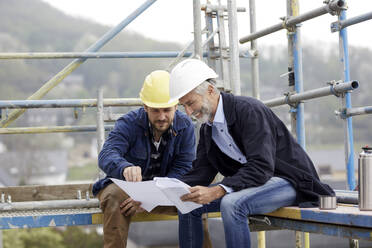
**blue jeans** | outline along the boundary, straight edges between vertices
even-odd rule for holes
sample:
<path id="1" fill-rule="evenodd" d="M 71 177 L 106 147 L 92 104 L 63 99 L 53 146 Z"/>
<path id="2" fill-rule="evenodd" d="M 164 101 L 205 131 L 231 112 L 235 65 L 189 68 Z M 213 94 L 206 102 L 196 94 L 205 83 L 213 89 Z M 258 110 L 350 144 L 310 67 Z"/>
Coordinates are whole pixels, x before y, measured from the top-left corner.
<path id="1" fill-rule="evenodd" d="M 201 214 L 208 212 L 221 212 L 222 219 L 224 227 L 226 248 L 250 248 L 250 233 L 247 216 L 267 213 L 271 212 L 281 207 L 292 205 L 295 201 L 296 197 L 296 192 L 292 185 L 287 180 L 277 177 L 273 177 L 262 186 L 249 188 L 228 194 L 223 197 L 192 211 L 187 214 L 179 214 L 179 238 L 180 248 L 201 248 L 203 241 L 203 231 Z"/>

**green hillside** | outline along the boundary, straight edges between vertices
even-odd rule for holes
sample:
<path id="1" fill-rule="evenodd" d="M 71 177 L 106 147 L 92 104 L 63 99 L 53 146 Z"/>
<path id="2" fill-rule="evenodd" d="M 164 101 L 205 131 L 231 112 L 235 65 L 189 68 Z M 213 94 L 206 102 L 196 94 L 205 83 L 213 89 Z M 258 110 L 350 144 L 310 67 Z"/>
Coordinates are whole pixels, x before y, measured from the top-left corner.
<path id="1" fill-rule="evenodd" d="M 0 52 L 68 52 L 73 51 L 82 52 L 102 36 L 110 27 L 87 20 L 68 16 L 58 10 L 39 0 L 0 0 Z M 137 97 L 145 75 L 153 70 L 166 68 L 173 59 L 91 59 L 83 64 L 44 98 L 95 98 L 98 86 L 104 86 L 104 97 Z M 59 59 L 57 60 L 0 60 L 0 99 L 22 99 L 27 97 L 37 90 L 54 75 L 72 61 L 71 59 Z M 307 138 L 308 142 L 314 144 L 343 143 L 343 125 L 340 119 L 334 116 L 334 110 L 340 109 L 340 100 L 334 97 L 329 97 L 316 101 L 310 101 L 305 105 Z M 341 80 L 341 67 L 339 62 L 337 45 L 333 45 L 333 50 L 324 49 L 321 44 L 307 44 L 304 40 L 303 59 L 304 85 L 305 90 L 326 86 L 326 81 Z M 279 77 L 287 71 L 287 49 L 283 47 L 260 47 L 260 67 L 261 99 L 265 100 L 270 98 L 282 96 L 288 87 L 286 77 Z M 352 96 L 352 101 L 354 106 L 372 105 L 371 95 L 372 81 L 372 51 L 364 48 L 350 47 L 350 56 L 351 78 L 360 82 L 360 88 Z M 161 42 L 149 39 L 137 33 L 123 30 L 119 35 L 107 44 L 99 51 L 178 51 L 182 49 L 181 44 Z M 358 143 L 372 143 L 372 125 L 371 116 L 354 117 L 355 136 Z M 72 116 L 71 112 L 63 112 L 58 114 L 58 124 L 94 124 L 94 110 L 85 112 L 86 119 L 66 121 Z M 242 90 L 243 94 L 250 95 L 250 59 L 241 59 L 241 68 Z M 288 123 L 288 107 L 274 108 L 284 121 Z M 26 126 L 31 123 L 21 118 L 15 125 Z M 4 138 L 10 142 L 11 138 Z M 78 84 L 74 84 L 77 78 Z"/>

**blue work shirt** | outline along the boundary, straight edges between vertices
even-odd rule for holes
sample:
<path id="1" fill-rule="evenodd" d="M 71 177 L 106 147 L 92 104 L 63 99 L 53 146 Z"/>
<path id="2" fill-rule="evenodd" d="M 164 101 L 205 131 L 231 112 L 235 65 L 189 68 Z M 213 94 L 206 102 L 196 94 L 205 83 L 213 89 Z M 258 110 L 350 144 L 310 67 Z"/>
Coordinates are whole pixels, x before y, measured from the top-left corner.
<path id="1" fill-rule="evenodd" d="M 212 126 L 212 138 L 213 140 L 222 152 L 231 158 L 244 165 L 247 161 L 245 156 L 236 144 L 234 140 L 229 133 L 225 117 L 223 110 L 223 101 L 222 96 L 220 96 L 216 112 L 214 118 L 213 123 L 207 123 Z"/>
<path id="2" fill-rule="evenodd" d="M 247 162 L 246 158 L 237 145 L 229 133 L 223 109 L 223 99 L 221 95 L 220 95 L 218 104 L 214 119 L 212 123 L 208 123 L 208 125 L 212 126 L 212 139 L 223 153 L 230 157 L 238 162 L 243 164 Z M 233 192 L 233 189 L 222 184 L 218 184 L 223 187 L 227 193 Z"/>

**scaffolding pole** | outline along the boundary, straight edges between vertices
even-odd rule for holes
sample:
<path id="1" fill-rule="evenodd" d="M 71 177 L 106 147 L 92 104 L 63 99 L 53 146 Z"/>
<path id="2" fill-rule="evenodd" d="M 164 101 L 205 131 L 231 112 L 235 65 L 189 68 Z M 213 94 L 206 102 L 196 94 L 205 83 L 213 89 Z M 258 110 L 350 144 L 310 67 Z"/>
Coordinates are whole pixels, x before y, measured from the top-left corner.
<path id="1" fill-rule="evenodd" d="M 256 39 L 278 31 L 287 28 L 288 26 L 292 26 L 314 18 L 323 15 L 327 13 L 335 14 L 338 11 L 345 8 L 345 1 L 343 0 L 335 0 L 324 6 L 305 13 L 301 15 L 299 15 L 295 17 L 285 18 L 282 23 L 277 24 L 259 31 L 250 35 L 243 37 L 239 40 L 241 44 L 245 43 L 252 40 Z"/>
<path id="2" fill-rule="evenodd" d="M 115 27 L 110 30 L 106 33 L 96 42 L 85 51 L 87 52 L 94 52 L 98 50 L 102 47 L 130 23 L 138 16 L 154 3 L 157 0 L 148 0 L 144 3 L 120 23 Z M 68 75 L 82 64 L 87 59 L 76 59 L 68 65 L 51 79 L 47 82 L 36 92 L 27 99 L 32 100 L 40 99 L 56 86 Z M 0 121 L 0 127 L 6 127 L 20 116 L 27 110 L 24 109 L 18 109 L 10 113 L 7 119 Z"/>
<path id="3" fill-rule="evenodd" d="M 149 52 L 62 52 L 28 53 L 0 53 L 0 59 L 68 59 L 72 58 L 91 59 L 104 59 L 127 58 L 173 58 L 177 57 L 182 53 L 174 51 L 153 51 Z M 186 52 L 182 54 L 182 57 L 189 57 L 193 54 L 190 52 Z M 204 54 L 205 57 L 208 54 Z"/>
<path id="4" fill-rule="evenodd" d="M 294 105 L 301 101 L 313 99 L 331 95 L 335 95 L 337 96 L 341 95 L 346 92 L 359 88 L 359 83 L 356 81 L 352 81 L 348 82 L 335 84 L 329 86 L 311 90 L 300 93 L 292 94 L 287 94 L 286 96 L 264 101 L 262 102 L 269 107 L 274 107 L 287 104 Z"/>
<path id="5" fill-rule="evenodd" d="M 303 82 L 302 59 L 302 52 L 301 37 L 301 33 L 300 24 L 297 25 L 293 26 L 293 29 L 289 31 L 288 40 L 292 43 L 293 55 L 293 67 L 294 73 L 295 89 L 296 93 L 303 93 Z M 296 127 L 297 141 L 305 151 L 306 149 L 305 129 L 304 112 L 304 103 L 298 102 L 296 109 Z M 288 4 L 290 4 L 291 11 L 289 16 L 296 18 L 299 14 L 299 0 L 288 0 Z"/>
<path id="6" fill-rule="evenodd" d="M 237 15 L 237 11 L 236 0 L 227 0 L 228 12 L 229 39 L 230 62 L 229 70 L 230 74 L 230 84 L 232 87 L 232 92 L 236 95 L 241 95 L 240 74 L 239 52 L 238 43 L 238 34 Z"/>
<path id="7" fill-rule="evenodd" d="M 21 211 L 38 210 L 61 209 L 72 209 L 79 208 L 77 209 L 86 208 L 99 208 L 99 199 L 72 199 L 70 200 L 57 200 L 35 201 L 20 202 L 4 203 L 0 203 L 0 211 Z"/>
<path id="8" fill-rule="evenodd" d="M 252 92 L 252 96 L 255 98 L 260 99 L 259 84 L 259 66 L 257 46 L 257 41 L 252 39 L 251 44 L 251 50 L 253 54 L 251 58 L 251 62 Z M 255 34 L 256 30 L 256 13 L 255 0 L 249 0 L 250 21 L 250 32 Z"/>
<path id="9" fill-rule="evenodd" d="M 97 99 L 59 99 L 55 100 L 6 100 L 0 101 L 0 109 L 15 109 L 22 108 L 26 109 L 31 108 L 68 108 L 83 107 L 81 108 L 90 107 L 97 107 Z M 114 106 L 118 107 L 123 106 L 142 106 L 142 101 L 138 98 L 108 98 L 103 100 L 103 107 Z"/>
<path id="10" fill-rule="evenodd" d="M 345 109 L 345 117 L 349 117 L 353 116 L 360 115 L 372 114 L 372 106 L 364 106 L 366 107 L 350 108 Z"/>
<path id="11" fill-rule="evenodd" d="M 207 36 L 211 37 L 207 44 L 208 44 L 207 50 L 208 52 L 208 65 L 215 71 L 217 71 L 216 66 L 216 57 L 215 53 L 216 51 L 214 39 L 214 34 L 212 37 L 213 31 L 213 17 L 212 12 L 205 8 L 204 10 L 205 12 L 205 20 L 206 24 Z M 203 6 L 202 9 L 203 11 Z"/>
<path id="12" fill-rule="evenodd" d="M 27 134 L 46 133 L 51 133 L 72 132 L 94 132 L 98 131 L 96 125 L 90 125 L 74 126 L 70 126 L 66 125 L 68 126 L 54 126 L 32 127 L 28 127 L 6 128 L 0 128 L 0 134 Z M 113 129 L 115 125 L 104 125 L 105 131 L 109 131 Z"/>
<path id="13" fill-rule="evenodd" d="M 229 63 L 228 61 L 229 57 L 227 49 L 226 38 L 225 26 L 224 21 L 224 12 L 221 6 L 221 0 L 218 0 L 219 7 L 217 10 L 217 16 L 216 16 L 219 33 L 219 39 L 220 61 L 221 74 L 220 77 L 222 80 L 222 85 L 218 84 L 217 83 L 217 87 L 223 90 L 228 92 L 231 91 L 231 84 L 229 78 Z"/>
<path id="14" fill-rule="evenodd" d="M 371 12 L 351 18 L 343 20 L 340 20 L 331 24 L 331 32 L 336 32 L 341 30 L 342 29 L 352 25 L 372 19 L 372 12 Z"/>
<path id="15" fill-rule="evenodd" d="M 352 121 L 352 117 L 348 117 L 343 121 L 344 125 L 344 132 L 345 154 L 345 161 L 347 173 L 347 180 L 348 188 L 351 190 L 355 189 L 356 183 L 355 184 L 354 167 L 354 155 L 353 138 Z M 345 28 L 340 30 L 339 35 L 339 48 L 340 64 L 342 75 L 344 81 L 350 81 L 349 59 L 348 44 L 347 29 Z M 350 92 L 345 92 L 341 98 L 342 106 L 345 110 L 352 107 L 351 100 L 351 96 Z M 342 21 L 346 19 L 346 11 L 341 11 L 338 17 L 339 21 Z"/>
<path id="16" fill-rule="evenodd" d="M 103 94 L 103 89 L 101 86 L 98 90 L 97 97 L 97 113 L 96 117 L 97 135 L 97 154 L 98 156 L 103 146 L 105 140 L 105 136 L 104 117 L 104 113 Z M 106 177 L 106 175 L 104 171 L 98 166 L 98 179 L 102 179 Z"/>
<path id="17" fill-rule="evenodd" d="M 98 90 L 97 103 L 97 114 L 96 118 L 97 132 L 97 153 L 98 155 L 101 150 L 105 139 L 104 122 L 104 118 L 103 117 L 104 113 L 103 94 L 103 90 L 101 86 Z"/>
<path id="18" fill-rule="evenodd" d="M 303 92 L 303 84 L 302 61 L 302 55 L 301 36 L 300 23 L 291 26 L 288 30 L 288 49 L 293 50 L 289 54 L 292 56 L 291 61 L 293 63 L 294 87 L 295 92 L 298 94 Z M 305 130 L 304 119 L 304 103 L 298 102 L 295 107 L 296 119 L 291 121 L 296 123 L 295 128 L 296 135 L 297 141 L 305 151 L 306 149 Z M 292 18 L 293 19 L 299 19 L 299 0 L 287 0 L 287 16 L 288 20 Z M 309 240 L 309 236 L 301 232 L 296 231 L 296 247 L 302 248 L 303 244 L 307 244 Z M 292 106 L 290 110 L 295 110 Z M 292 114 L 292 118 L 295 116 Z"/>
<path id="19" fill-rule="evenodd" d="M 202 46 L 201 27 L 201 12 L 200 14 L 201 9 L 200 0 L 193 0 L 193 9 L 194 37 L 194 52 L 195 56 L 199 59 L 202 59 L 202 55 L 203 51 Z"/>

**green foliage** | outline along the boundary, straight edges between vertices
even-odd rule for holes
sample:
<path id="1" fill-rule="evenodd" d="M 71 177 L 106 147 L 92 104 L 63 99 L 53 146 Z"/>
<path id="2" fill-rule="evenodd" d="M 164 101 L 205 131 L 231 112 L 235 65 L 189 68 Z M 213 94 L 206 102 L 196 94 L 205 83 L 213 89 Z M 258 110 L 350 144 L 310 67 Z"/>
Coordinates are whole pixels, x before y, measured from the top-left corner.
<path id="1" fill-rule="evenodd" d="M 81 227 L 68 227 L 65 231 L 61 232 L 61 234 L 63 238 L 63 242 L 62 242 L 65 247 L 82 248 L 99 248 L 103 247 L 103 237 L 96 232 L 94 228 L 86 229 L 85 230 Z"/>
<path id="2" fill-rule="evenodd" d="M 72 247 L 75 248 L 98 248 L 103 247 L 103 237 L 96 232 L 95 228 L 88 228 L 73 226 L 65 228 L 64 230 L 59 229 L 47 228 L 24 229 L 8 230 L 3 230 L 3 247 L 6 248 L 66 248 Z"/>
<path id="3" fill-rule="evenodd" d="M 97 163 L 88 163 L 83 166 L 73 166 L 69 168 L 68 172 L 67 181 L 82 180 L 92 180 L 97 178 L 98 172 L 98 167 Z"/>
<path id="4" fill-rule="evenodd" d="M 4 248 L 51 248 L 49 247 L 58 248 L 65 248 L 62 242 L 63 241 L 63 237 L 52 229 L 48 228 L 40 228 L 36 229 L 28 229 L 12 230 L 8 230 L 4 231 L 4 236 L 3 234 L 4 242 Z"/>
<path id="5" fill-rule="evenodd" d="M 39 0 L 19 0 L 15 1 L 0 1 L 0 52 L 59 51 L 65 52 L 72 51 L 82 52 L 109 30 L 109 27 L 86 20 L 70 17 Z M 165 69 L 170 63 L 172 59 L 89 59 L 62 81 L 57 87 L 47 94 L 45 98 L 55 99 L 78 98 L 96 98 L 98 87 L 103 86 L 105 98 L 116 97 L 137 97 L 145 76 L 150 72 L 156 69 Z M 12 60 L 0 61 L 0 99 L 21 99 L 30 95 L 72 61 L 67 59 L 59 60 Z M 307 140 L 319 144 L 326 142 L 343 143 L 343 121 L 334 116 L 334 111 L 341 108 L 340 99 L 330 95 L 319 100 L 308 100 L 305 105 Z M 304 89 L 308 90 L 326 86 L 326 82 L 333 80 L 340 80 L 342 75 L 337 46 L 329 46 L 329 50 L 320 44 L 305 44 L 303 50 L 303 67 Z M 260 54 L 259 61 L 261 99 L 265 100 L 282 96 L 284 92 L 288 91 L 288 81 L 286 76 L 280 77 L 288 71 L 287 48 L 278 46 L 259 47 Z M 370 94 L 372 86 L 372 70 L 370 70 L 372 51 L 366 48 L 350 47 L 350 74 L 352 79 L 360 81 L 360 87 L 352 95 L 353 106 L 367 106 L 372 105 Z M 124 30 L 104 46 L 100 51 L 181 51 L 181 46 L 174 43 L 159 42 L 126 30 Z M 370 116 L 353 118 L 356 142 L 365 143 L 370 143 L 372 139 Z M 58 115 L 59 122 L 68 125 L 91 124 L 95 122 L 94 109 L 80 114 L 78 120 L 67 121 L 72 115 L 72 109 Z M 243 95 L 250 95 L 251 90 L 250 59 L 241 59 L 241 71 L 242 91 Z M 288 124 L 288 106 L 273 109 Z M 86 134 L 75 133 L 66 135 L 72 135 L 79 141 L 87 142 L 92 137 Z M 29 123 L 22 118 L 16 122 L 18 126 L 21 121 L 21 126 L 40 125 L 33 123 Z M 80 84 L 73 81 L 73 76 L 79 76 L 83 79 Z M 43 122 L 44 125 L 54 125 L 54 123 Z M 43 143 L 47 144 L 46 139 Z"/>
<path id="6" fill-rule="evenodd" d="M 25 248 L 25 246 L 22 240 L 21 239 L 21 235 L 26 231 L 22 229 L 18 230 L 3 230 L 3 247 L 6 248 Z"/>

